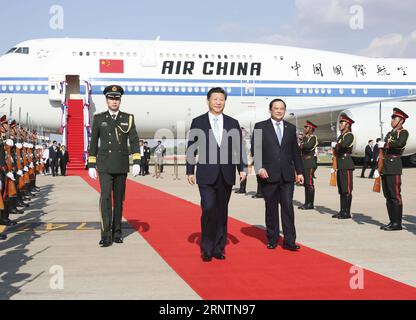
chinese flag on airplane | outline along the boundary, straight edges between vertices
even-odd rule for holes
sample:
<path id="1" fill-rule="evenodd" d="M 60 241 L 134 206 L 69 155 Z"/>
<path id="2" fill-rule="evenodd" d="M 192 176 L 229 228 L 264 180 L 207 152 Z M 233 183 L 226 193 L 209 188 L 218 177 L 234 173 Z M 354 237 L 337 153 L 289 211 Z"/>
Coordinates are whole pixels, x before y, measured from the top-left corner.
<path id="1" fill-rule="evenodd" d="M 124 73 L 124 60 L 104 59 L 100 59 L 99 64 L 100 62 L 100 73 Z"/>

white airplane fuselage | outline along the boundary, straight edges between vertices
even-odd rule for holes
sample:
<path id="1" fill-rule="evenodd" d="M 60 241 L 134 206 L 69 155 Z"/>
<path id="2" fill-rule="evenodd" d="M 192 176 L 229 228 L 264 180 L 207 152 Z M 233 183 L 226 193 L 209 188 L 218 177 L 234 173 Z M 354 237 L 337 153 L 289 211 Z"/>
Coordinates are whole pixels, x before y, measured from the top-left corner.
<path id="1" fill-rule="evenodd" d="M 0 113 L 9 114 L 9 102 L 12 97 L 13 117 L 17 118 L 19 107 L 23 118 L 28 113 L 35 124 L 56 130 L 61 124 L 62 81 L 67 81 L 67 98 L 85 98 L 85 82 L 90 83 L 92 91 L 90 113 L 106 111 L 106 104 L 102 92 L 105 86 L 115 84 L 123 86 L 125 93 L 122 100 L 122 110 L 134 114 L 139 135 L 151 139 L 160 128 L 176 131 L 178 125 L 188 129 L 192 118 L 207 111 L 206 94 L 211 87 L 220 86 L 226 89 L 229 96 L 226 106 L 225 113 L 237 118 L 243 127 L 252 128 L 255 122 L 268 118 L 268 102 L 277 97 L 282 98 L 287 102 L 289 120 L 296 122 L 306 116 L 326 129 L 320 133 L 329 140 L 333 135 L 328 129 L 331 123 L 335 124 L 341 108 L 349 109 L 357 114 L 354 130 L 361 138 L 355 152 L 360 155 L 363 142 L 380 135 L 380 119 L 384 124 L 381 130 L 385 134 L 390 130 L 389 119 L 392 107 L 398 104 L 399 99 L 411 101 L 416 92 L 416 63 L 414 59 L 372 59 L 359 56 L 323 51 L 261 44 L 115 40 L 85 39 L 39 39 L 19 43 L 14 51 L 0 57 Z M 415 126 L 415 102 L 400 102 L 400 107 L 411 115 L 405 126 Z M 416 153 L 416 141 L 410 136 L 407 152 Z M 351 108 L 354 104 L 362 107 Z M 379 109 L 380 100 L 383 108 Z"/>

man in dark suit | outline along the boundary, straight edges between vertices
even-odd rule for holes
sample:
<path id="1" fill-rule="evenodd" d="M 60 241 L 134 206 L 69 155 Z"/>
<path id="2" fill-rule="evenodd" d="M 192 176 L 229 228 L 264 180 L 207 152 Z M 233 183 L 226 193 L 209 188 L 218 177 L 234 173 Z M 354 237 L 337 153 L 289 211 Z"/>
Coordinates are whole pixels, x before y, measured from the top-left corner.
<path id="1" fill-rule="evenodd" d="M 144 173 L 145 175 L 149 175 L 149 166 L 151 155 L 151 151 L 149 146 L 148 148 L 148 143 L 146 140 L 144 143 L 144 148 L 145 164 Z"/>
<path id="2" fill-rule="evenodd" d="M 66 149 L 65 145 L 62 145 L 60 150 L 59 151 L 58 155 L 61 174 L 62 176 L 66 176 L 66 170 L 67 164 L 69 161 L 69 155 Z"/>
<path id="3" fill-rule="evenodd" d="M 278 205 L 280 202 L 284 237 L 283 248 L 288 250 L 295 251 L 301 249 L 296 243 L 296 234 L 294 218 L 293 195 L 295 182 L 304 183 L 302 158 L 297 138 L 296 127 L 293 125 L 283 120 L 286 110 L 286 105 L 284 101 L 280 99 L 275 99 L 270 102 L 269 107 L 271 118 L 255 124 L 254 131 L 252 138 L 251 150 L 254 160 L 254 167 L 257 173 L 263 181 L 262 187 L 262 191 L 265 201 L 266 223 L 268 243 L 267 249 L 276 249 L 279 236 L 279 212 Z"/>
<path id="4" fill-rule="evenodd" d="M 377 167 L 378 167 L 379 155 L 379 151 L 378 142 L 382 141 L 381 140 L 381 138 L 377 138 L 376 141 L 376 142 L 373 148 L 373 157 L 372 155 L 373 160 L 371 166 L 371 170 L 369 176 L 370 179 L 374 178 L 374 173 Z"/>
<path id="5" fill-rule="evenodd" d="M 201 220 L 201 243 L 202 259 L 206 262 L 211 261 L 213 257 L 220 260 L 225 259 L 224 251 L 227 240 L 227 228 L 228 208 L 232 187 L 235 183 L 236 177 L 236 169 L 238 169 L 241 182 L 246 178 L 246 159 L 240 126 L 237 120 L 223 114 L 227 95 L 223 88 L 212 88 L 207 95 L 207 100 L 209 112 L 193 119 L 190 130 L 186 158 L 187 163 L 186 170 L 188 181 L 191 185 L 198 183 L 201 200 L 202 215 Z M 198 163 L 196 163 L 196 154 L 198 154 Z M 197 167 L 195 176 L 195 166 Z"/>
<path id="6" fill-rule="evenodd" d="M 365 178 L 365 173 L 366 169 L 370 166 L 371 168 L 373 161 L 373 147 L 374 141 L 369 139 L 368 144 L 365 149 L 365 154 L 364 161 L 361 174 L 361 178 Z M 371 177 L 371 174 L 370 175 Z"/>
<path id="7" fill-rule="evenodd" d="M 58 167 L 58 150 L 57 141 L 53 141 L 53 145 L 49 148 L 49 154 L 50 164 L 52 172 L 52 175 L 55 176 L 57 175 Z"/>

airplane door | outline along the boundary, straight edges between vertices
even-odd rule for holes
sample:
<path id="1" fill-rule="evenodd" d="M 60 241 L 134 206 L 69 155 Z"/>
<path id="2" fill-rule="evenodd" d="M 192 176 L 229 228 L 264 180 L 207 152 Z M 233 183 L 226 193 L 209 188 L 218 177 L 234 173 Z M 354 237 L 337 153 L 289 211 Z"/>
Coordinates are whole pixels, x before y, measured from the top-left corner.
<path id="1" fill-rule="evenodd" d="M 49 100 L 52 101 L 61 101 L 62 99 L 61 83 L 65 81 L 65 75 L 56 74 L 54 75 L 49 75 L 48 80 L 48 90 Z"/>
<path id="2" fill-rule="evenodd" d="M 141 64 L 144 67 L 156 67 L 158 64 L 158 40 L 154 41 L 144 42 L 140 44 Z"/>

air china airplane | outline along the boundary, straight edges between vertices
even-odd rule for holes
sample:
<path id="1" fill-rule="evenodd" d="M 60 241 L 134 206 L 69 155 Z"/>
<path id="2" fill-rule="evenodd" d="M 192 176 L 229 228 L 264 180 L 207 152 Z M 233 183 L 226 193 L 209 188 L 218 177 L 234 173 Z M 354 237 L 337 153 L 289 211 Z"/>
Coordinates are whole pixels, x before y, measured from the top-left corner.
<path id="1" fill-rule="evenodd" d="M 28 112 L 33 122 L 47 128 L 58 130 L 62 123 L 63 105 L 70 99 L 82 99 L 89 108 L 89 114 L 105 111 L 106 106 L 102 92 L 105 86 L 119 83 L 125 90 L 122 103 L 123 110 L 134 114 L 140 137 L 152 138 L 160 128 L 177 130 L 180 125 L 188 129 L 192 118 L 207 111 L 205 100 L 206 93 L 213 86 L 225 87 L 229 96 L 225 110 L 226 114 L 236 117 L 245 128 L 253 128 L 254 123 L 267 118 L 269 101 L 279 96 L 287 102 L 287 119 L 302 128 L 306 118 L 320 126 L 317 132 L 321 141 L 331 141 L 337 136 L 337 120 L 341 112 L 347 113 L 355 122 L 352 129 L 356 133 L 355 156 L 362 156 L 368 140 L 383 136 L 390 130 L 390 117 L 393 107 L 399 107 L 411 116 L 404 125 L 408 128 L 416 128 L 416 59 L 377 59 L 325 51 L 263 44 L 194 42 L 115 40 L 105 39 L 65 39 L 29 40 L 18 44 L 0 57 L 0 113 L 8 114 L 8 107 L 12 101 L 14 116 L 20 107 L 23 115 Z M 406 150 L 407 155 L 416 153 L 416 134 L 410 134 Z"/>

